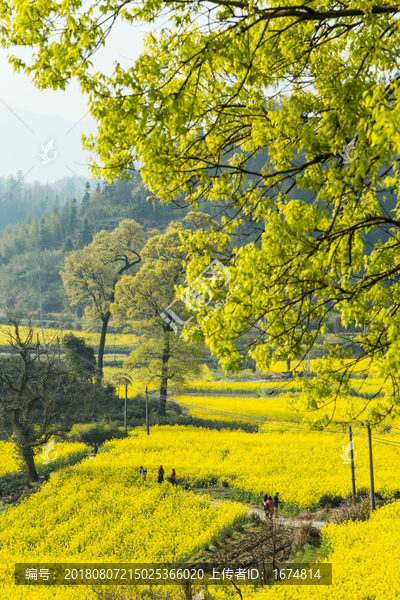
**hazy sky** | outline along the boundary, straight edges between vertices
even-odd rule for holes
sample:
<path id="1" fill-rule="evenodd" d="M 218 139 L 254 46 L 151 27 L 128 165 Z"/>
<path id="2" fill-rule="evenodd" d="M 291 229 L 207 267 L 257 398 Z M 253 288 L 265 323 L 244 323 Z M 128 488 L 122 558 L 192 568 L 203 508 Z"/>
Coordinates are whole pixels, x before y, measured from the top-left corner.
<path id="1" fill-rule="evenodd" d="M 7 107 L 23 109 L 43 115 L 56 115 L 68 120 L 77 121 L 83 118 L 91 118 L 88 114 L 87 98 L 81 94 L 78 84 L 74 81 L 68 86 L 66 92 L 49 90 L 41 91 L 35 87 L 28 76 L 21 72 L 17 73 L 8 62 L 9 49 L 0 48 L 0 68 L 2 85 L 0 95 L 0 110 Z M 113 62 L 117 60 L 125 67 L 132 66 L 132 61 L 139 57 L 143 49 L 143 39 L 145 32 L 150 27 L 141 23 L 136 26 L 132 26 L 119 20 L 108 37 L 106 47 L 98 51 L 93 60 L 95 68 L 111 75 Z M 29 52 L 20 48 L 13 51 L 22 58 L 29 56 Z"/>
<path id="2" fill-rule="evenodd" d="M 90 114 L 86 96 L 82 94 L 77 83 L 73 80 L 65 91 L 41 90 L 36 88 L 29 77 L 22 72 L 16 73 L 8 61 L 9 50 L 0 48 L 0 69 L 2 80 L 0 95 L 0 125 L 2 136 L 0 147 L 0 176 L 4 177 L 22 171 L 25 181 L 53 182 L 65 176 L 90 177 L 88 166 L 90 155 L 82 150 L 81 133 L 96 133 L 96 125 Z M 129 68 L 142 52 L 144 47 L 143 41 L 146 32 L 162 26 L 161 21 L 156 26 L 139 23 L 134 26 L 120 20 L 116 24 L 107 39 L 107 45 L 96 53 L 92 60 L 95 70 L 112 75 L 114 61 L 120 61 L 122 68 Z M 29 51 L 23 48 L 13 49 L 16 55 L 23 59 L 29 57 Z M 46 162 L 42 160 L 43 147 L 47 145 L 52 148 L 44 153 L 52 160 Z"/>

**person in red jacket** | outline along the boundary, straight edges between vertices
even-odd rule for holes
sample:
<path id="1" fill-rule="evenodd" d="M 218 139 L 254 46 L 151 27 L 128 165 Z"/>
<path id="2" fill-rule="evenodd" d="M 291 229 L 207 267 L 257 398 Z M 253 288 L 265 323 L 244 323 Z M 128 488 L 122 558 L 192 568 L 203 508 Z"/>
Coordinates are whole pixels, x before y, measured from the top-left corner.
<path id="1" fill-rule="evenodd" d="M 274 512 L 274 503 L 271 496 L 268 496 L 268 500 L 267 500 L 266 504 L 268 508 L 269 513 L 269 517 L 272 521 L 272 517 Z"/>
<path id="2" fill-rule="evenodd" d="M 175 469 L 172 469 L 171 475 L 167 478 L 167 482 L 168 481 L 174 485 L 176 485 L 176 476 Z"/>
<path id="3" fill-rule="evenodd" d="M 268 498 L 268 494 L 265 494 L 263 500 L 264 510 L 266 518 L 270 517 L 269 516 L 269 506 L 267 504 Z"/>

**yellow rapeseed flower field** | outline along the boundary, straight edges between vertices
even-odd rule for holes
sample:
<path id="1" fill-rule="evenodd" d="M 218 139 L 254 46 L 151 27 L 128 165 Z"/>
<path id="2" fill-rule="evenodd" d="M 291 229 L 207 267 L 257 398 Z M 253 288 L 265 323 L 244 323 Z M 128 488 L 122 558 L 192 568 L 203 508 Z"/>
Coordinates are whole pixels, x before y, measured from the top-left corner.
<path id="1" fill-rule="evenodd" d="M 325 416 L 333 422 L 347 422 L 348 418 L 346 414 L 347 402 L 341 399 L 337 400 L 335 405 L 331 404 L 312 413 L 304 412 L 299 396 L 288 390 L 286 394 L 271 394 L 267 393 L 260 398 L 224 396 L 178 396 L 174 398 L 182 407 L 186 408 L 193 417 L 217 420 L 227 422 L 249 423 L 253 420 L 263 420 L 294 421 L 300 423 L 304 420 L 312 421 L 318 417 Z M 355 415 L 366 407 L 366 400 L 355 398 L 350 401 Z M 382 421 L 382 425 L 400 426 L 400 417 L 391 417 Z M 335 410 L 333 414 L 333 406 L 335 406 Z"/>
<path id="2" fill-rule="evenodd" d="M 351 491 L 351 476 L 349 464 L 343 464 L 343 448 L 348 442 L 348 436 L 341 433 L 313 432 L 281 425 L 264 425 L 260 433 L 249 434 L 242 431 L 222 431 L 180 426 L 155 426 L 150 428 L 150 436 L 141 428 L 135 429 L 127 439 L 107 442 L 104 447 L 111 450 L 114 456 L 118 455 L 122 463 L 130 464 L 133 455 L 138 465 L 147 466 L 154 481 L 159 464 L 163 464 L 166 470 L 176 469 L 177 477 L 194 485 L 206 486 L 219 481 L 228 481 L 238 500 L 260 500 L 263 494 L 279 491 L 283 502 L 307 509 L 315 505 L 323 494 L 347 496 Z M 375 489 L 386 497 L 400 489 L 400 447 L 374 442 Z M 366 437 L 355 437 L 355 450 L 357 454 L 355 461 L 357 488 L 369 487 L 368 446 Z M 393 433 L 376 436 L 387 442 L 399 442 L 399 437 Z M 355 434 L 366 435 L 357 430 Z"/>
<path id="3" fill-rule="evenodd" d="M 54 442 L 54 450 L 49 450 L 47 457 L 43 455 L 43 447 L 38 448 L 35 458 L 35 463 L 39 474 L 43 475 L 50 471 L 55 470 L 72 463 L 80 460 L 87 455 L 90 449 L 86 444 L 76 442 L 72 443 L 66 443 Z M 6 473 L 10 473 L 18 471 L 18 462 L 16 458 L 16 452 L 15 445 L 11 442 L 0 441 L 0 476 Z M 47 458 L 50 462 L 45 462 Z"/>
<path id="4" fill-rule="evenodd" d="M 246 510 L 232 502 L 213 507 L 209 499 L 168 485 L 159 486 L 156 482 L 158 466 L 163 463 L 166 475 L 175 467 L 178 480 L 205 485 L 216 480 L 228 480 L 239 498 L 247 499 L 251 493 L 254 499 L 262 493 L 279 491 L 282 501 L 307 507 L 325 493 L 346 495 L 351 490 L 350 467 L 342 464 L 341 446 L 348 441 L 340 435 L 266 426 L 265 432 L 250 434 L 239 431 L 218 431 L 184 427 L 151 427 L 150 437 L 141 429 L 134 430 L 127 439 L 106 442 L 103 453 L 74 467 L 69 467 L 45 484 L 41 490 L 0 518 L 1 600 L 91 600 L 95 598 L 93 588 L 29 588 L 13 585 L 13 566 L 15 562 L 145 562 L 187 559 L 225 528 L 244 516 Z M 283 600 L 311 599 L 334 600 L 365 600 L 370 597 L 395 599 L 400 589 L 397 564 L 400 539 L 400 501 L 377 511 L 369 522 L 327 527 L 322 531 L 332 550 L 328 561 L 333 562 L 333 585 L 325 588 L 275 586 L 254 596 L 262 600 L 267 594 Z M 400 448 L 374 443 L 375 484 L 378 491 L 389 493 L 398 488 L 400 469 Z M 356 487 L 368 485 L 367 441 L 356 437 Z M 216 599 L 232 598 L 231 593 L 216 587 L 210 591 Z M 139 465 L 148 469 L 148 480 L 144 485 L 139 478 Z M 255 593 L 246 587 L 242 597 L 250 600 Z"/>
<path id="5" fill-rule="evenodd" d="M 159 486 L 151 475 L 145 484 L 140 481 L 137 455 L 115 451 L 98 455 L 95 459 L 87 459 L 75 467 L 69 467 L 43 485 L 40 491 L 13 508 L 0 518 L 0 555 L 1 571 L 0 600 L 52 600 L 89 599 L 95 597 L 90 588 L 30 588 L 13 584 L 14 563 L 19 562 L 154 562 L 183 561 L 201 549 L 204 544 L 245 516 L 247 510 L 235 504 L 212 505 L 208 497 L 196 497 L 193 493 L 165 484 Z"/>
<path id="6" fill-rule="evenodd" d="M 354 378 L 350 380 L 350 393 L 345 397 L 335 398 L 335 390 L 332 390 L 332 396 L 324 407 L 312 413 L 305 411 L 304 405 L 309 393 L 306 382 L 301 379 L 296 380 L 278 381 L 269 380 L 257 382 L 213 382 L 195 381 L 185 386 L 188 392 L 174 397 L 179 402 L 192 405 L 190 412 L 194 417 L 228 421 L 245 421 L 237 417 L 225 416 L 221 413 L 233 413 L 255 417 L 311 421 L 321 418 L 342 422 L 357 419 L 367 420 L 377 407 L 382 415 L 387 399 L 391 405 L 391 391 L 389 383 L 385 384 L 384 378 L 375 376 L 364 379 Z M 400 416 L 392 413 L 381 422 L 388 425 L 400 426 Z M 206 412 L 207 407 L 211 412 Z"/>
<path id="7" fill-rule="evenodd" d="M 297 380 L 277 381 L 269 380 L 252 382 L 228 382 L 222 381 L 214 382 L 194 381 L 184 386 L 191 392 L 203 394 L 205 395 L 209 393 L 216 394 L 232 393 L 233 394 L 252 394 L 259 395 L 262 390 L 272 391 L 273 390 L 279 393 L 288 392 L 301 392 L 302 379 Z M 377 377 L 370 377 L 365 381 L 358 379 L 352 379 L 352 386 L 355 391 L 365 393 L 375 393 L 383 386 L 383 379 L 376 376 Z"/>
<path id="8" fill-rule="evenodd" d="M 400 500 L 393 504 L 377 510 L 368 522 L 352 522 L 340 525 L 330 525 L 323 530 L 323 535 L 331 548 L 331 553 L 326 562 L 332 563 L 332 586 L 292 586 L 276 585 L 255 595 L 260 600 L 266 600 L 272 598 L 278 600 L 370 600 L 374 599 L 397 600 L 400 593 L 400 570 L 398 566 L 400 541 Z"/>
<path id="9" fill-rule="evenodd" d="M 271 419 L 294 420 L 300 421 L 305 413 L 293 411 L 288 405 L 287 401 L 290 396 L 280 396 L 273 398 L 269 396 L 261 398 L 231 397 L 217 396 L 219 397 L 207 396 L 179 396 L 175 398 L 181 405 L 188 408 L 192 416 L 205 419 L 210 419 L 226 421 L 233 421 L 246 423 L 246 417 L 265 419 L 269 418 Z"/>
<path id="10" fill-rule="evenodd" d="M 91 333 L 83 331 L 71 330 L 51 329 L 44 329 L 45 341 L 48 344 L 57 343 L 57 335 L 61 343 L 63 335 L 71 333 L 77 337 L 85 339 L 86 342 L 97 350 L 100 338 L 100 333 Z M 106 347 L 109 352 L 114 351 L 114 342 L 117 353 L 118 349 L 129 350 L 137 343 L 137 338 L 132 334 L 117 334 L 109 333 L 106 339 Z M 0 345 L 6 346 L 8 341 L 7 331 L 11 328 L 5 325 L 0 327 Z M 41 328 L 33 327 L 32 329 L 35 341 L 38 334 L 39 342 L 43 342 Z M 22 336 L 27 336 L 29 329 L 25 326 L 21 326 L 20 331 Z"/>
<path id="11" fill-rule="evenodd" d="M 18 469 L 18 464 L 15 458 L 15 446 L 12 442 L 2 441 L 0 443 L 0 476 L 5 474 L 5 473 L 17 471 Z"/>

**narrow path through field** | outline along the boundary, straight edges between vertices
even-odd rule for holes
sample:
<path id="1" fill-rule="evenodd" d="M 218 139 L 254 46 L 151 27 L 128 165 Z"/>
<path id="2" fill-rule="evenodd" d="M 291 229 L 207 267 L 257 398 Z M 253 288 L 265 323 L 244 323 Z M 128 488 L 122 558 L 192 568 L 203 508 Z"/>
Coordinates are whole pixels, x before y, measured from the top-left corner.
<path id="1" fill-rule="evenodd" d="M 302 524 L 308 523 L 317 529 L 321 530 L 325 526 L 329 523 L 327 522 L 311 520 L 298 520 L 289 518 L 281 517 L 274 517 L 274 521 L 276 521 L 281 524 L 296 527 L 301 527 Z M 248 515 L 254 514 L 258 514 L 261 518 L 265 518 L 265 512 L 260 508 L 253 507 L 239 502 L 235 502 L 235 504 L 240 504 L 248 509 Z M 213 499 L 211 504 L 216 505 L 223 504 L 223 501 L 215 500 Z"/>
<path id="2" fill-rule="evenodd" d="M 322 528 L 328 524 L 328 522 L 312 520 L 299 520 L 283 517 L 274 517 L 274 521 L 276 521 L 280 524 L 287 526 L 297 527 L 301 527 L 302 524 L 308 523 L 317 529 L 321 530 Z M 265 518 L 265 512 L 260 508 L 254 507 L 240 502 L 228 501 L 231 503 L 239 504 L 247 508 L 248 515 L 254 514 L 258 514 L 261 518 Z M 212 504 L 215 505 L 224 504 L 224 501 L 212 499 Z M 54 477 L 57 473 L 51 473 L 50 477 Z M 80 463 L 73 465 L 73 467 L 78 467 Z M 87 458 L 94 458 L 92 455 Z"/>

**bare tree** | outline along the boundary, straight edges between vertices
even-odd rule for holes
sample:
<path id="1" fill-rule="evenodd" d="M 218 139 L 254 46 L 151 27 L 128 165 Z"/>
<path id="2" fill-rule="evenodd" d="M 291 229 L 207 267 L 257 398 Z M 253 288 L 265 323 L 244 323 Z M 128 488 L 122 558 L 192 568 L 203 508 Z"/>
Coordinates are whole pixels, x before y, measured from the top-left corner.
<path id="1" fill-rule="evenodd" d="M 33 340 L 33 332 L 30 326 L 27 335 L 22 334 L 18 319 L 10 320 L 12 326 L 5 330 L 10 348 L 10 356 L 0 358 L 0 417 L 10 424 L 13 440 L 16 444 L 18 455 L 31 483 L 37 482 L 39 478 L 34 461 L 35 449 L 49 441 L 53 436 L 64 435 L 68 430 L 73 422 L 77 422 L 93 402 L 90 382 L 87 390 L 83 388 L 81 382 L 76 391 L 71 391 L 67 384 L 70 371 L 66 364 L 59 361 L 57 353 L 48 346 L 41 346 Z"/>

